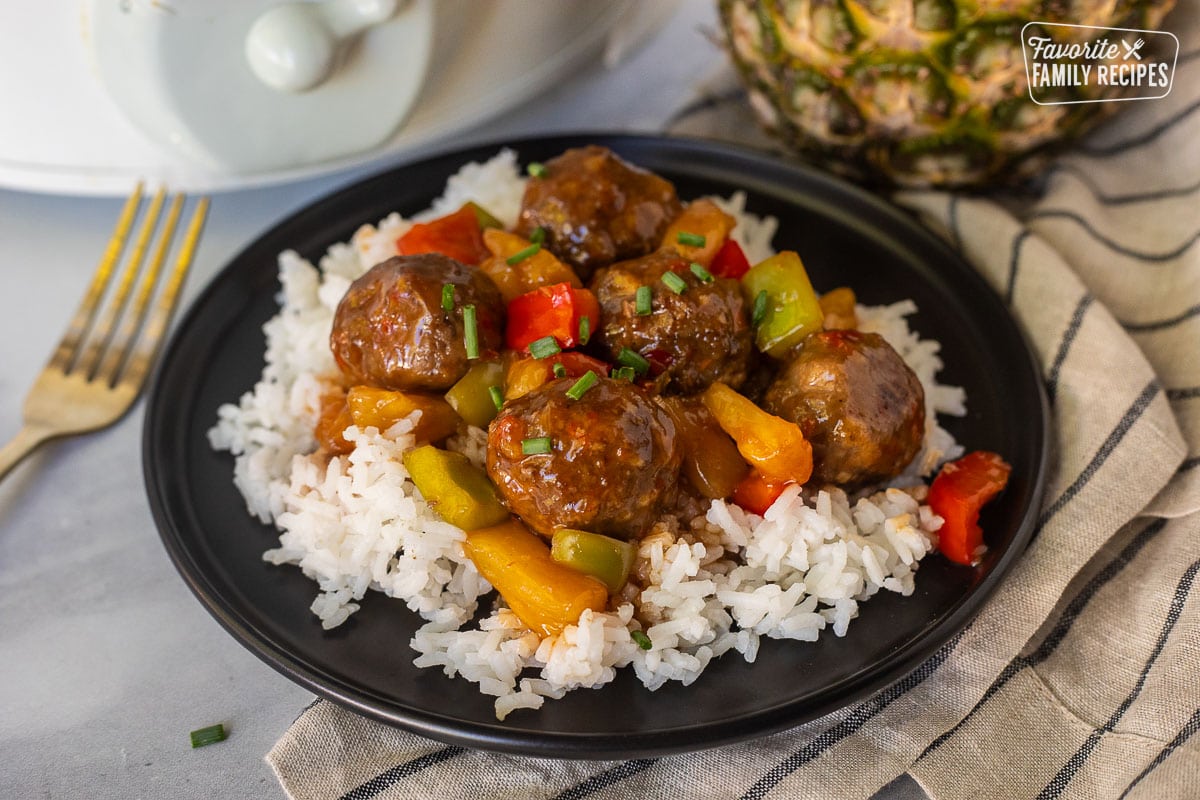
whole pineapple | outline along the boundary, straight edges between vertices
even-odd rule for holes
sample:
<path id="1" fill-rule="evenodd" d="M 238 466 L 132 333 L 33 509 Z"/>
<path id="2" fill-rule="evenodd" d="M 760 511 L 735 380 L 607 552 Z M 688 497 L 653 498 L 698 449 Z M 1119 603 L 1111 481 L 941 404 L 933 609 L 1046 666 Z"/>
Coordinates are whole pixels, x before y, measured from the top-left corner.
<path id="1" fill-rule="evenodd" d="M 1031 20 L 1092 26 L 1156 29 L 1176 0 L 718 0 L 728 50 L 749 91 L 751 106 L 770 133 L 823 165 L 864 181 L 905 186 L 977 187 L 1026 175 L 1054 145 L 1078 135 L 1092 122 L 1121 103 L 1037 105 L 1029 98 L 1020 29 Z M 1081 42 L 1101 33 L 1080 29 Z"/>

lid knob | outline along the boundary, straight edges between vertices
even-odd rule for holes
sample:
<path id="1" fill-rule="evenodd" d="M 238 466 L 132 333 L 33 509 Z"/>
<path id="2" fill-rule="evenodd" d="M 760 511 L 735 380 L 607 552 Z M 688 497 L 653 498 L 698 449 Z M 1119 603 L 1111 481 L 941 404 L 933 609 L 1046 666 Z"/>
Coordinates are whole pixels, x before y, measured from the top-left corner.
<path id="1" fill-rule="evenodd" d="M 401 4 L 401 0 L 326 0 L 322 2 L 293 2 L 275 6 L 258 17 L 250 28 L 245 41 L 245 54 L 252 71 L 263 84 L 278 91 L 297 93 L 309 91 L 326 81 L 334 72 L 339 49 L 344 42 L 371 27 L 389 19 Z"/>

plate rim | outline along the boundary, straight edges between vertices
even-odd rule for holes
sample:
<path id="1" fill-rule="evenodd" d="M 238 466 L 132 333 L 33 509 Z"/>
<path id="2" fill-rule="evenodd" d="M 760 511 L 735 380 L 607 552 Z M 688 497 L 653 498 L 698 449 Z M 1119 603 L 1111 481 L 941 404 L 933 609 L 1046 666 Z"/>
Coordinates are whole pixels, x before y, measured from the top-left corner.
<path id="1" fill-rule="evenodd" d="M 143 477 L 155 526 L 174 566 L 201 604 L 237 641 L 282 675 L 324 698 L 369 718 L 450 744 L 530 756 L 581 759 L 659 756 L 712 748 L 784 730 L 883 694 L 930 661 L 971 623 L 1010 572 L 1034 535 L 1047 483 L 1051 441 L 1051 416 L 1041 368 L 1024 327 L 977 270 L 914 216 L 877 195 L 817 168 L 783 159 L 767 151 L 705 137 L 596 131 L 581 131 L 485 142 L 454 147 L 393 166 L 328 192 L 281 218 L 231 257 L 195 297 L 177 323 L 155 369 L 147 399 L 142 441 Z M 878 216 L 869 221 L 873 229 L 883 219 L 941 253 L 938 261 L 955 261 L 959 276 L 1000 306 L 1021 344 L 1021 365 L 1033 379 L 1040 411 L 1034 431 L 1036 468 L 1029 497 L 1012 540 L 987 573 L 934 627 L 906 641 L 897 659 L 855 674 L 849 689 L 818 703 L 808 702 L 801 714 L 787 702 L 741 717 L 672 728 L 666 737 L 660 730 L 608 738 L 601 733 L 515 731 L 500 722 L 455 721 L 394 700 L 389 711 L 373 701 L 373 696 L 328 675 L 315 674 L 302 660 L 260 632 L 232 606 L 200 568 L 187 544 L 188 536 L 170 510 L 166 482 L 159 474 L 155 435 L 161 424 L 160 398 L 174 357 L 191 327 L 227 283 L 236 278 L 236 267 L 256 250 L 326 207 L 339 205 L 405 171 L 422 166 L 484 159 L 503 149 L 562 148 L 597 142 L 616 149 L 642 147 L 714 159 L 726 181 L 729 158 L 766 165 L 779 173 L 770 183 L 778 188 L 787 179 L 796 179 L 810 193 L 814 186 L 849 197 Z M 274 249 L 270 254 L 271 275 L 278 275 Z M 687 177 L 706 180 L 702 167 Z"/>

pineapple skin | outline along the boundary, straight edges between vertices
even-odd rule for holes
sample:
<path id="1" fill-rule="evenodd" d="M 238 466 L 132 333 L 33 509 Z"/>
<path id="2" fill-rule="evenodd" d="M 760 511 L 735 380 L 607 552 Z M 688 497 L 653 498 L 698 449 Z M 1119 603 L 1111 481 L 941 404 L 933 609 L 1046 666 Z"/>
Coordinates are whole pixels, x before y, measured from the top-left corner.
<path id="1" fill-rule="evenodd" d="M 717 0 L 725 46 L 745 85 L 750 105 L 768 133 L 813 162 L 869 185 L 910 187 L 977 188 L 1017 182 L 1032 175 L 1056 149 L 1082 134 L 1121 103 L 1039 105 L 1030 100 L 1021 45 L 1021 27 L 1031 21 L 1156 30 L 1176 0 Z M 1117 96 L 1110 90 L 1061 89 L 1055 99 L 1074 100 Z M 1079 41 L 1103 34 L 1081 28 Z"/>

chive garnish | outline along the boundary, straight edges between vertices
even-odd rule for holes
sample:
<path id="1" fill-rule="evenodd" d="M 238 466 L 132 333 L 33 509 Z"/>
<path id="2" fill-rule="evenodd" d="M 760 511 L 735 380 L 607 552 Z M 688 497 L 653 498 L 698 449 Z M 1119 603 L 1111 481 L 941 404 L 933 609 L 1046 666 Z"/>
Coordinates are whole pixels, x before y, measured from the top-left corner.
<path id="1" fill-rule="evenodd" d="M 540 243 L 534 243 L 512 255 L 506 259 L 506 263 L 511 266 L 515 265 L 539 252 L 541 248 Z"/>
<path id="2" fill-rule="evenodd" d="M 552 367 L 555 378 L 562 378 L 567 377 L 567 371 L 564 365 L 560 362 L 555 362 Z"/>
<path id="3" fill-rule="evenodd" d="M 759 291 L 754 301 L 752 315 L 752 324 L 756 326 L 762 323 L 766 319 L 768 296 L 766 289 Z"/>
<path id="4" fill-rule="evenodd" d="M 652 643 L 649 637 L 643 632 L 639 630 L 635 630 L 631 632 L 631 637 L 640 649 L 645 650 L 650 650 L 652 647 Z"/>
<path id="5" fill-rule="evenodd" d="M 623 366 L 612 369 L 610 376 L 615 380 L 625 380 L 633 383 L 636 380 L 637 374 L 633 368 L 628 366 Z"/>
<path id="6" fill-rule="evenodd" d="M 706 242 L 706 236 L 684 231 L 677 232 L 677 242 L 686 246 L 699 247 L 703 247 Z"/>
<path id="7" fill-rule="evenodd" d="M 191 731 L 190 735 L 191 747 L 197 748 L 225 740 L 227 737 L 223 724 L 218 724 Z"/>
<path id="8" fill-rule="evenodd" d="M 476 307 L 473 305 L 468 305 L 463 308 L 464 340 L 467 359 L 474 359 L 479 357 L 478 329 L 477 326 Z"/>
<path id="9" fill-rule="evenodd" d="M 673 272 L 666 272 L 662 277 L 662 282 L 670 289 L 677 294 L 681 294 L 687 289 L 687 284 L 685 280 L 677 274 Z"/>
<path id="10" fill-rule="evenodd" d="M 532 357 L 536 359 L 543 359 L 561 352 L 561 349 L 554 337 L 549 335 L 533 341 L 529 345 L 529 351 Z"/>
<path id="11" fill-rule="evenodd" d="M 540 226 L 534 228 L 529 238 L 531 243 L 540 245 L 544 242 L 546 233 L 545 229 Z"/>
<path id="12" fill-rule="evenodd" d="M 641 286 L 636 290 L 635 301 L 635 310 L 638 315 L 648 315 L 652 313 L 652 291 L 650 286 Z"/>
<path id="13" fill-rule="evenodd" d="M 454 308 L 454 302 L 455 286 L 452 284 L 443 284 L 442 291 L 441 303 L 443 310 L 447 313 L 452 313 Z"/>
<path id="14" fill-rule="evenodd" d="M 532 162 L 527 165 L 527 174 L 533 177 L 541 178 L 546 174 L 546 168 L 541 162 Z"/>
<path id="15" fill-rule="evenodd" d="M 636 374 L 641 375 L 648 372 L 650 367 L 650 362 L 640 354 L 626 347 L 621 349 L 617 356 L 616 360 L 619 365 L 633 369 Z"/>
<path id="16" fill-rule="evenodd" d="M 584 316 L 580 318 L 578 329 L 578 340 L 581 345 L 586 345 L 590 338 L 590 317 Z"/>
<path id="17" fill-rule="evenodd" d="M 708 283 L 714 281 L 714 276 L 701 264 L 694 262 L 690 264 L 690 270 L 694 276 L 703 282 Z"/>
<path id="18" fill-rule="evenodd" d="M 522 451 L 523 455 L 549 454 L 552 449 L 552 443 L 550 437 L 536 437 L 522 440 Z"/>
<path id="19" fill-rule="evenodd" d="M 566 395 L 574 400 L 579 400 L 591 388 L 597 383 L 598 377 L 594 371 L 590 370 L 582 376 L 566 391 Z"/>
<path id="20" fill-rule="evenodd" d="M 504 396 L 502 391 L 499 386 L 494 385 L 487 388 L 492 401 L 498 412 L 502 408 L 504 401 Z"/>

